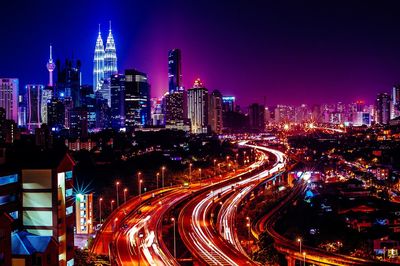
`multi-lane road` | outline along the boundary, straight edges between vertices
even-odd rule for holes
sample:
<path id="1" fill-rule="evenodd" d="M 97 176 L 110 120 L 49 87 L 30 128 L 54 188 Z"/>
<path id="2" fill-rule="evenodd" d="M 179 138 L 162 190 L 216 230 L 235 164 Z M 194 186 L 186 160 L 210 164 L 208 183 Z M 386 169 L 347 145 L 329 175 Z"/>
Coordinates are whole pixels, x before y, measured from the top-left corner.
<path id="1" fill-rule="evenodd" d="M 105 253 L 110 252 L 113 262 L 118 265 L 135 265 L 140 263 L 142 265 L 178 265 L 177 261 L 166 247 L 162 234 L 162 220 L 166 213 L 184 200 L 195 195 L 219 190 L 225 193 L 231 190 L 232 185 L 243 186 L 251 183 L 262 177 L 259 175 L 252 175 L 248 177 L 250 173 L 259 172 L 258 168 L 268 162 L 267 155 L 263 152 L 258 152 L 258 160 L 249 166 L 239 171 L 227 175 L 222 178 L 216 178 L 209 180 L 207 184 L 192 184 L 190 188 L 173 187 L 144 194 L 140 197 L 135 197 L 122 206 L 111 215 L 104 224 L 96 239 L 92 249 L 93 253 Z M 226 253 L 236 253 L 240 256 L 244 256 L 240 251 L 236 251 L 234 247 L 229 246 L 229 250 L 225 250 Z M 221 245 L 229 243 L 220 236 L 221 241 Z M 177 225 L 181 225 L 181 220 L 179 220 Z M 211 192 L 211 195 L 216 194 L 216 192 Z M 281 160 L 278 164 L 283 164 Z M 111 246 L 110 250 L 107 249 Z"/>

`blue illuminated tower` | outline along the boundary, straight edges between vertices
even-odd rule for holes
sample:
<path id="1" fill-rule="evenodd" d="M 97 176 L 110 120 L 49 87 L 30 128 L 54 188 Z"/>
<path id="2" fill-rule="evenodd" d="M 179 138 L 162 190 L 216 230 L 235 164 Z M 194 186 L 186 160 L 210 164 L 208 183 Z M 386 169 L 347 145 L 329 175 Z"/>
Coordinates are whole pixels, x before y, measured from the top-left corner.
<path id="1" fill-rule="evenodd" d="M 104 59 L 104 79 L 110 79 L 112 75 L 117 74 L 117 61 L 116 48 L 111 28 L 111 22 L 110 20 L 109 33 L 107 38 L 106 45 Z"/>
<path id="2" fill-rule="evenodd" d="M 94 57 L 93 79 L 93 87 L 95 91 L 100 89 L 101 88 L 102 80 L 104 80 L 104 70 L 105 60 L 104 62 L 105 55 L 103 41 L 101 36 L 100 25 L 99 26 L 99 30 L 95 48 Z"/>

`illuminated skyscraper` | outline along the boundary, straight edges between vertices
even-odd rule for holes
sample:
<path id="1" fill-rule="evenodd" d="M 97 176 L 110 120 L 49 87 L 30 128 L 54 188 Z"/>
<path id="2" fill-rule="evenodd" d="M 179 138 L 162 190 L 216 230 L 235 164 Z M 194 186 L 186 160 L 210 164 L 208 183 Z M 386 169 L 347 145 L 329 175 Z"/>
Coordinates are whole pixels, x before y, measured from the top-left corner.
<path id="1" fill-rule="evenodd" d="M 16 123 L 18 120 L 18 86 L 19 84 L 18 79 L 14 79 L 4 78 L 5 79 L 0 79 L 0 107 L 4 108 L 5 110 L 6 115 L 6 119 L 10 119 L 15 121 Z"/>
<path id="2" fill-rule="evenodd" d="M 147 75 L 136 70 L 132 69 L 125 70 L 125 125 L 127 130 L 131 130 L 135 128 L 141 128 L 147 125 L 150 121 L 151 116 L 150 111 L 150 86 L 148 82 Z"/>
<path id="3" fill-rule="evenodd" d="M 222 109 L 222 95 L 218 90 L 214 90 L 210 95 L 209 100 L 209 110 L 208 121 L 211 128 L 211 131 L 218 134 L 222 133 L 223 126 Z"/>
<path id="4" fill-rule="evenodd" d="M 42 85 L 32 84 L 28 84 L 27 86 L 26 84 L 27 102 L 28 106 L 27 111 L 28 115 L 27 116 L 28 120 L 27 123 L 28 129 L 34 131 L 35 129 L 40 127 L 42 119 L 41 114 L 42 93 L 44 86 Z"/>
<path id="5" fill-rule="evenodd" d="M 95 48 L 94 57 L 93 79 L 93 87 L 95 91 L 100 89 L 101 87 L 102 82 L 104 79 L 104 74 L 105 58 L 105 54 L 103 42 L 101 35 L 100 26 L 99 24 L 99 30 Z"/>
<path id="6" fill-rule="evenodd" d="M 376 123 L 384 125 L 388 124 L 390 119 L 390 96 L 386 93 L 380 93 L 377 95 L 376 104 Z"/>
<path id="7" fill-rule="evenodd" d="M 113 75 L 111 78 L 111 85 L 110 83 L 111 89 L 111 125 L 113 129 L 119 130 L 125 127 L 125 76 L 120 74 L 118 75 Z"/>
<path id="8" fill-rule="evenodd" d="M 53 86 L 53 72 L 56 66 L 53 61 L 52 56 L 52 47 L 50 44 L 50 55 L 49 60 L 46 66 L 49 72 L 49 81 L 48 86 L 51 87 Z"/>
<path id="9" fill-rule="evenodd" d="M 104 57 L 104 79 L 110 79 L 112 75 L 117 74 L 117 61 L 116 48 L 111 28 L 111 22 L 110 20 L 109 32 L 106 43 L 106 45 Z"/>
<path id="10" fill-rule="evenodd" d="M 391 119 L 393 119 L 400 116 L 400 85 L 397 85 L 393 87 L 392 94 L 392 105 Z"/>
<path id="11" fill-rule="evenodd" d="M 169 88 L 169 92 L 170 94 L 182 87 L 182 78 L 181 57 L 181 53 L 180 49 L 174 49 L 169 51 L 168 56 L 168 68 Z"/>
<path id="12" fill-rule="evenodd" d="M 208 119 L 208 91 L 203 85 L 199 79 L 197 79 L 194 84 L 193 88 L 188 90 L 188 112 L 189 118 L 191 122 L 191 132 L 195 134 L 207 133 Z"/>

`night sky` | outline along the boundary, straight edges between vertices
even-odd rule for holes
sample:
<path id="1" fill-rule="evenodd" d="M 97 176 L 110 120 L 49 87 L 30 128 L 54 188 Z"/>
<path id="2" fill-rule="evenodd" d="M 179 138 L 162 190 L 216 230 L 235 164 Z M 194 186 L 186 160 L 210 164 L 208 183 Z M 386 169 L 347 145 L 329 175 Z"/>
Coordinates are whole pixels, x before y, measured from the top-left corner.
<path id="1" fill-rule="evenodd" d="M 194 79 L 200 77 L 209 90 L 218 89 L 225 95 L 235 95 L 242 106 L 255 102 L 263 103 L 265 98 L 267 104 L 332 103 L 338 101 L 351 102 L 362 98 L 372 104 L 377 92 L 389 92 L 393 84 L 400 82 L 400 1 L 234 1 L 169 1 L 165 0 L 119 1 L 77 1 L 73 0 L 55 1 L 26 1 L 14 0 L 1 2 L 0 23 L 0 77 L 18 77 L 22 86 L 28 83 L 47 83 L 48 75 L 45 67 L 48 57 L 48 44 L 53 43 L 54 57 L 62 59 L 73 56 L 82 60 L 84 83 L 92 83 L 93 52 L 97 35 L 98 23 L 102 24 L 104 43 L 108 30 L 108 21 L 112 20 L 114 37 L 117 45 L 118 67 L 121 72 L 126 68 L 135 68 L 148 74 L 152 88 L 152 96 L 160 96 L 167 88 L 167 53 L 170 48 L 182 48 L 183 81 L 186 88 L 192 86 Z"/>

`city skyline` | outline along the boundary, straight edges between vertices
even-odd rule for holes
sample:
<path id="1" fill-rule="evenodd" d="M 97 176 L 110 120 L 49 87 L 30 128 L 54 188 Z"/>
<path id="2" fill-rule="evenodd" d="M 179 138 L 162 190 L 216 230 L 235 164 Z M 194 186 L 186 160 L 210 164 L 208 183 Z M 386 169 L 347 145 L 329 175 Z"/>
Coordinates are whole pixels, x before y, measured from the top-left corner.
<path id="1" fill-rule="evenodd" d="M 325 6 L 312 1 L 307 6 L 294 3 L 280 4 L 256 3 L 244 8 L 238 3 L 222 4 L 206 2 L 190 5 L 176 1 L 165 3 L 154 1 L 150 3 L 120 3 L 109 10 L 103 1 L 95 5 L 85 4 L 76 10 L 76 3 L 56 5 L 47 1 L 41 1 L 35 5 L 28 3 L 22 5 L 7 3 L 6 9 L 19 11 L 14 19 L 2 36 L 16 41 L 3 43 L 5 51 L 12 46 L 17 52 L 11 55 L 5 54 L 0 70 L 3 76 L 20 78 L 20 85 L 35 83 L 47 84 L 47 70 L 44 65 L 48 58 L 48 45 L 53 44 L 53 58 L 64 60 L 67 56 L 82 59 L 83 84 L 92 84 L 93 45 L 96 39 L 98 23 L 102 24 L 103 29 L 107 28 L 109 20 L 113 21 L 113 31 L 119 57 L 119 70 L 135 68 L 148 74 L 153 96 L 161 96 L 168 88 L 166 57 L 170 49 L 178 48 L 182 50 L 183 85 L 188 89 L 196 78 L 201 78 L 210 89 L 217 89 L 229 95 L 236 95 L 240 106 L 247 106 L 253 102 L 264 103 L 264 96 L 268 105 L 279 104 L 323 103 L 326 97 L 332 102 L 353 102 L 361 99 L 373 104 L 377 92 L 388 91 L 400 80 L 400 69 L 396 63 L 400 57 L 397 47 L 400 41 L 396 34 L 397 25 L 395 18 L 396 3 L 379 6 L 369 2 Z M 59 19 L 47 24 L 44 17 L 36 20 L 31 14 L 50 13 L 57 14 L 61 9 L 65 10 Z M 20 35 L 19 31 L 32 29 L 37 28 L 35 35 L 37 40 L 31 49 L 23 49 L 23 45 L 32 36 L 28 33 Z M 62 18 L 74 12 L 75 21 Z M 34 71 L 22 71 L 19 65 L 23 64 Z M 197 38 L 186 38 L 190 33 L 196 33 Z M 0 19 L 4 25 L 7 18 L 6 14 Z M 319 19 L 318 25 L 313 24 L 313 19 Z M 71 27 L 63 27 L 66 20 Z M 172 17 L 167 24 L 162 22 Z M 129 8 L 136 4 L 137 8 Z M 201 18 L 202 23 L 196 23 Z"/>

